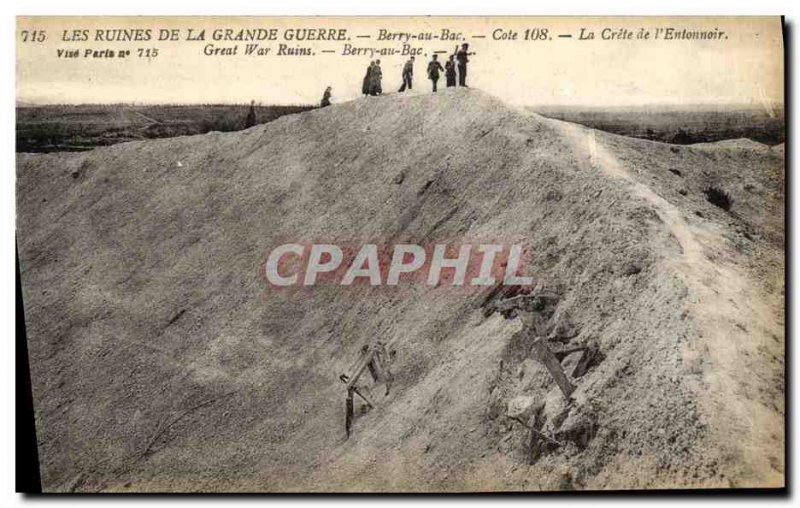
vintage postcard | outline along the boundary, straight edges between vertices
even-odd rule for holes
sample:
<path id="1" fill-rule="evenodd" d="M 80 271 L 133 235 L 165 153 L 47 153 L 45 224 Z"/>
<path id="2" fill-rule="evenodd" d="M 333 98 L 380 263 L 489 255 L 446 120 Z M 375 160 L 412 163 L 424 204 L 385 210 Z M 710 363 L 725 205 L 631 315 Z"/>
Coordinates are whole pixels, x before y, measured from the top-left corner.
<path id="1" fill-rule="evenodd" d="M 785 213 L 784 26 L 778 17 L 21 17 L 16 26 L 16 230 L 38 462 L 44 492 L 458 492 L 744 488 L 785 488 Z"/>

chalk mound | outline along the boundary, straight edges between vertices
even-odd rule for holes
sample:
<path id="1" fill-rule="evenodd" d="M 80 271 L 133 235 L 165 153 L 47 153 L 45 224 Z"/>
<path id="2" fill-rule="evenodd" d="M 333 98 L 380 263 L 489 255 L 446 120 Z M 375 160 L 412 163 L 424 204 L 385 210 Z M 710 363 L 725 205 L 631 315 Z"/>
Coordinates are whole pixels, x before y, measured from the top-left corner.
<path id="1" fill-rule="evenodd" d="M 17 156 L 17 232 L 44 490 L 460 491 L 783 485 L 783 156 L 742 142 L 718 143 L 714 150 L 630 139 L 520 112 L 477 90 L 449 89 L 433 94 L 368 98 L 290 116 L 245 131 L 127 143 L 82 153 Z M 591 357 L 565 353 L 560 360 L 576 389 L 569 405 L 545 368 L 531 356 L 531 340 L 513 314 L 490 311 L 497 294 L 421 285 L 374 289 L 320 285 L 305 291 L 274 291 L 260 276 L 261 263 L 271 247 L 287 242 L 524 239 L 532 246 L 528 271 L 558 294 L 551 346 L 592 351 Z M 376 338 L 387 344 L 394 381 L 389 395 L 373 388 L 374 409 L 357 407 L 352 436 L 344 440 L 344 389 L 338 378 Z M 509 402 L 525 399 L 524 415 L 551 439 L 532 446 L 530 429 L 507 415 Z M 711 187 L 728 196 L 727 207 L 709 196 Z"/>

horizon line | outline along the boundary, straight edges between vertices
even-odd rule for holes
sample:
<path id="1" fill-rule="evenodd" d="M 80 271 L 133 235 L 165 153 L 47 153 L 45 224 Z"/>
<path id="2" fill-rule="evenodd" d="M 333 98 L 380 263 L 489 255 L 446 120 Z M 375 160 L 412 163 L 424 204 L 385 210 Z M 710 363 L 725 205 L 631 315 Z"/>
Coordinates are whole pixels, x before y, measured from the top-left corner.
<path id="1" fill-rule="evenodd" d="M 518 107 L 535 108 L 578 108 L 601 109 L 666 108 L 728 108 L 751 109 L 764 109 L 765 104 L 774 107 L 785 109 L 785 103 L 781 101 L 768 101 L 764 103 L 748 103 L 742 102 L 720 103 L 716 102 L 670 103 L 658 102 L 623 105 L 618 104 L 612 105 L 603 105 L 582 103 L 532 103 L 526 104 L 518 103 L 513 105 Z M 177 106 L 189 107 L 194 106 L 250 106 L 249 102 L 132 102 L 121 101 L 114 102 L 40 102 L 24 101 L 15 101 L 15 108 L 33 107 L 63 106 L 68 107 L 91 106 L 147 106 L 151 107 L 168 106 L 172 107 Z M 317 102 L 297 103 L 267 103 L 263 101 L 256 101 L 256 106 L 267 107 L 317 107 Z M 350 102 L 351 100 L 338 102 L 341 103 Z"/>

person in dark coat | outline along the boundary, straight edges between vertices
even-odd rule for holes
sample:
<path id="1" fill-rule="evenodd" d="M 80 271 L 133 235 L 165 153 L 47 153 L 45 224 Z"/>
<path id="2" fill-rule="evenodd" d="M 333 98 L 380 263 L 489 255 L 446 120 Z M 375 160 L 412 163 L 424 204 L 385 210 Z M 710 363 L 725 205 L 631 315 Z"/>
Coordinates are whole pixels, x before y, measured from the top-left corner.
<path id="1" fill-rule="evenodd" d="M 245 120 L 245 128 L 255 127 L 256 123 L 255 101 L 253 100 L 250 105 L 249 111 Z"/>
<path id="2" fill-rule="evenodd" d="M 449 56 L 449 58 L 445 65 L 446 87 L 452 87 L 456 86 L 456 65 L 454 60 L 455 54 Z"/>
<path id="3" fill-rule="evenodd" d="M 411 56 L 409 60 L 404 65 L 402 73 L 402 77 L 403 83 L 398 91 L 401 92 L 405 91 L 407 87 L 407 89 L 411 90 L 412 86 L 413 68 L 415 57 Z"/>
<path id="4" fill-rule="evenodd" d="M 375 61 L 371 61 L 367 69 L 366 74 L 363 80 L 362 87 L 362 94 L 366 96 L 370 94 L 371 74 L 373 68 L 375 64 Z"/>
<path id="5" fill-rule="evenodd" d="M 429 62 L 427 71 L 429 79 L 431 79 L 433 86 L 433 92 L 437 92 L 437 83 L 440 76 L 440 71 L 445 71 L 438 60 L 438 55 L 434 54 L 431 61 Z"/>
<path id="6" fill-rule="evenodd" d="M 380 65 L 380 60 L 376 60 L 373 68 L 370 74 L 370 95 L 376 96 L 382 94 L 382 87 L 381 83 L 382 77 L 382 71 Z"/>
<path id="7" fill-rule="evenodd" d="M 332 89 L 329 85 L 325 90 L 320 105 L 320 107 L 325 107 L 331 105 L 331 104 L 330 100 L 332 95 L 331 92 Z"/>
<path id="8" fill-rule="evenodd" d="M 468 57 L 475 54 L 468 51 L 468 43 L 463 43 L 460 50 L 456 45 L 456 58 L 458 70 L 458 85 L 466 87 L 467 65 L 469 61 Z"/>

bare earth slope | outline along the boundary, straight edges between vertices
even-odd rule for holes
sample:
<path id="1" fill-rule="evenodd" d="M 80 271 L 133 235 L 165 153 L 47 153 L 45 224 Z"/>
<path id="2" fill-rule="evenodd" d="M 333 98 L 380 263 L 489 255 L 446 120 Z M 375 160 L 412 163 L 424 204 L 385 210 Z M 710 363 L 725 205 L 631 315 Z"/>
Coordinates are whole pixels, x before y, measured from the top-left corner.
<path id="1" fill-rule="evenodd" d="M 365 99 L 283 118 L 247 131 L 128 143 L 76 154 L 19 155 L 17 166 L 17 227 L 43 481 L 46 491 L 148 490 L 314 490 L 359 491 L 596 489 L 659 487 L 770 486 L 784 483 L 783 150 L 747 141 L 678 146 L 621 137 L 517 111 L 475 90 L 448 90 L 435 95 Z M 596 342 L 604 358 L 575 382 L 577 403 L 597 416 L 595 432 L 526 463 L 527 430 L 505 416 L 509 400 L 526 395 L 544 404 L 544 414 L 567 414 L 554 383 L 530 357 L 519 320 L 483 315 L 483 293 L 417 285 L 393 290 L 318 285 L 314 291 L 274 292 L 259 277 L 259 265 L 268 248 L 282 242 L 363 239 L 527 238 L 533 246 L 530 272 L 562 292 L 559 312 L 570 316 L 578 333 L 572 343 Z M 344 440 L 342 387 L 337 378 L 356 358 L 362 345 L 378 338 L 392 344 L 396 382 L 390 395 L 373 389 L 378 407 L 357 417 L 352 438 Z M 734 200 L 728 212 L 708 202 L 703 190 L 720 187 Z"/>

